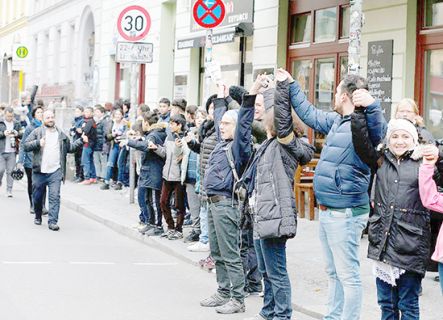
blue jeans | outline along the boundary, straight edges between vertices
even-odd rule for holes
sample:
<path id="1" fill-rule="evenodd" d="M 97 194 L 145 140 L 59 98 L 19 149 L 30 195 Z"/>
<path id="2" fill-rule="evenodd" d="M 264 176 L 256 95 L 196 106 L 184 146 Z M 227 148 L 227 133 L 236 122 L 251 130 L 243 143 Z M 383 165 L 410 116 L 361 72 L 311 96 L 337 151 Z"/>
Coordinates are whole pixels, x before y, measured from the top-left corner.
<path id="1" fill-rule="evenodd" d="M 117 162 L 118 166 L 118 181 L 122 183 L 125 187 L 129 186 L 129 150 L 126 149 L 126 147 L 122 147 L 124 148 L 121 148 L 119 153 Z"/>
<path id="2" fill-rule="evenodd" d="M 255 292 L 262 292 L 262 274 L 258 268 L 257 257 L 254 245 L 253 233 L 252 226 L 248 226 L 241 230 L 241 247 L 240 252 L 242 260 L 243 267 L 245 275 L 245 291 L 250 293 Z"/>
<path id="3" fill-rule="evenodd" d="M 439 269 L 439 277 L 442 294 L 443 296 L 443 263 L 439 263 L 438 267 Z"/>
<path id="4" fill-rule="evenodd" d="M 397 286 L 394 287 L 379 279 L 376 279 L 378 303 L 381 309 L 381 320 L 420 320 L 419 311 L 419 294 L 421 286 L 422 276 L 416 273 L 411 272 L 407 272 L 399 277 L 396 281 Z"/>
<path id="5" fill-rule="evenodd" d="M 209 243 L 208 228 L 208 204 L 207 202 L 202 200 L 200 210 L 199 216 L 200 220 L 200 230 L 201 232 L 199 236 L 199 241 L 205 244 Z"/>
<path id="6" fill-rule="evenodd" d="M 138 189 L 138 201 L 141 212 L 140 213 L 139 218 L 142 223 L 156 225 L 160 227 L 162 226 L 162 214 L 160 208 L 160 191 L 150 188 L 139 186 Z"/>
<path id="7" fill-rule="evenodd" d="M 35 219 L 41 219 L 45 192 L 47 186 L 48 188 L 49 212 L 48 215 L 48 224 L 55 224 L 58 222 L 58 218 L 60 206 L 60 191 L 61 183 L 63 176 L 60 168 L 56 171 L 48 174 L 44 173 L 39 173 L 33 172 L 32 178 L 33 184 L 33 199 L 35 215 Z"/>
<path id="8" fill-rule="evenodd" d="M 96 173 L 93 156 L 94 152 L 90 146 L 86 147 L 83 147 L 82 156 L 82 160 L 81 160 L 83 168 L 85 179 L 96 179 Z"/>
<path id="9" fill-rule="evenodd" d="M 328 209 L 325 211 L 320 210 L 320 230 L 319 234 L 325 260 L 326 264 L 326 271 L 329 278 L 329 287 L 328 310 L 325 320 L 359 320 L 362 302 L 362 285 L 360 275 L 359 249 L 362 232 L 366 225 L 368 218 L 368 214 L 361 215 L 353 217 L 351 209 L 349 208 L 343 211 L 332 211 Z"/>
<path id="10" fill-rule="evenodd" d="M 108 183 L 112 177 L 113 169 L 116 166 L 118 157 L 119 155 L 120 148 L 119 148 L 118 144 L 115 143 L 110 151 L 107 164 L 107 170 L 105 178 L 105 182 Z M 120 170 L 119 173 L 120 175 Z"/>
<path id="11" fill-rule="evenodd" d="M 265 239 L 255 240 L 254 243 L 257 256 L 258 268 L 264 279 L 264 301 L 260 314 L 264 319 L 271 320 L 287 320 L 291 319 L 292 312 L 291 299 L 291 285 L 286 266 L 286 239 L 278 238 L 273 239 Z"/>

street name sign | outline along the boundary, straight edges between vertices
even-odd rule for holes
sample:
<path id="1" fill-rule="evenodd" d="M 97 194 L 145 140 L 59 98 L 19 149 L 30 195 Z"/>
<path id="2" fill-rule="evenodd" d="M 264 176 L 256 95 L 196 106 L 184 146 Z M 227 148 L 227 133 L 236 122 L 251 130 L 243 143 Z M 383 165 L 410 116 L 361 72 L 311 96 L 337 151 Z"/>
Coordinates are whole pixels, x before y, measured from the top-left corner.
<path id="1" fill-rule="evenodd" d="M 117 42 L 116 59 L 117 62 L 126 62 L 143 64 L 146 63 L 153 63 L 153 43 L 122 42 Z"/>

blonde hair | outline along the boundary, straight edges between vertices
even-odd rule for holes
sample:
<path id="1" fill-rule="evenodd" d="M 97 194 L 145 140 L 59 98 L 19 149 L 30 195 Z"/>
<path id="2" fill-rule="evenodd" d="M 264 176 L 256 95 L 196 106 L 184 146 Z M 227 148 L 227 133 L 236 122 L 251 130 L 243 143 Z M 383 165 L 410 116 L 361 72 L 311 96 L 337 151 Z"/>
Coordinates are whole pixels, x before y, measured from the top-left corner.
<path id="1" fill-rule="evenodd" d="M 413 99 L 409 98 L 403 98 L 397 105 L 396 107 L 395 114 L 397 114 L 399 106 L 402 105 L 406 105 L 412 108 L 416 116 L 415 120 L 417 125 L 421 127 L 424 127 L 424 122 L 423 118 L 419 115 L 419 109 L 416 103 Z"/>

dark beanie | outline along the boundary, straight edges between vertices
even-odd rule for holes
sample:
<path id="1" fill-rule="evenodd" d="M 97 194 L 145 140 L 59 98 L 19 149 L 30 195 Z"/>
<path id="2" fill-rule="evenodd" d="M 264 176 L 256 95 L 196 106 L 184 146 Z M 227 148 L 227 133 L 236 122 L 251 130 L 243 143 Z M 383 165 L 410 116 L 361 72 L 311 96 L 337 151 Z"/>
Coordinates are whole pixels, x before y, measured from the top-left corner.
<path id="1" fill-rule="evenodd" d="M 241 105 L 243 100 L 243 95 L 248 92 L 243 88 L 243 87 L 234 85 L 229 88 L 229 95 L 240 105 Z"/>
<path id="2" fill-rule="evenodd" d="M 215 94 L 211 96 L 207 99 L 206 106 L 205 105 L 206 109 L 206 112 L 209 112 L 209 107 L 212 102 L 213 104 L 213 101 L 217 98 L 217 94 Z"/>

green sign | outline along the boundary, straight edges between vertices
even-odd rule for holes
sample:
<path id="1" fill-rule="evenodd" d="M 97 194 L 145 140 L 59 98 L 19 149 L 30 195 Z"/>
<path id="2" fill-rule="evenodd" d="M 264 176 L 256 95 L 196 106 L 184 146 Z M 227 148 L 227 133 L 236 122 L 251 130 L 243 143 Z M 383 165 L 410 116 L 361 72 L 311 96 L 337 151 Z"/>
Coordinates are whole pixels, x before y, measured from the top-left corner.
<path id="1" fill-rule="evenodd" d="M 17 57 L 22 58 L 22 59 L 27 57 L 28 53 L 28 49 L 24 46 L 21 46 L 17 48 L 16 53 Z"/>

